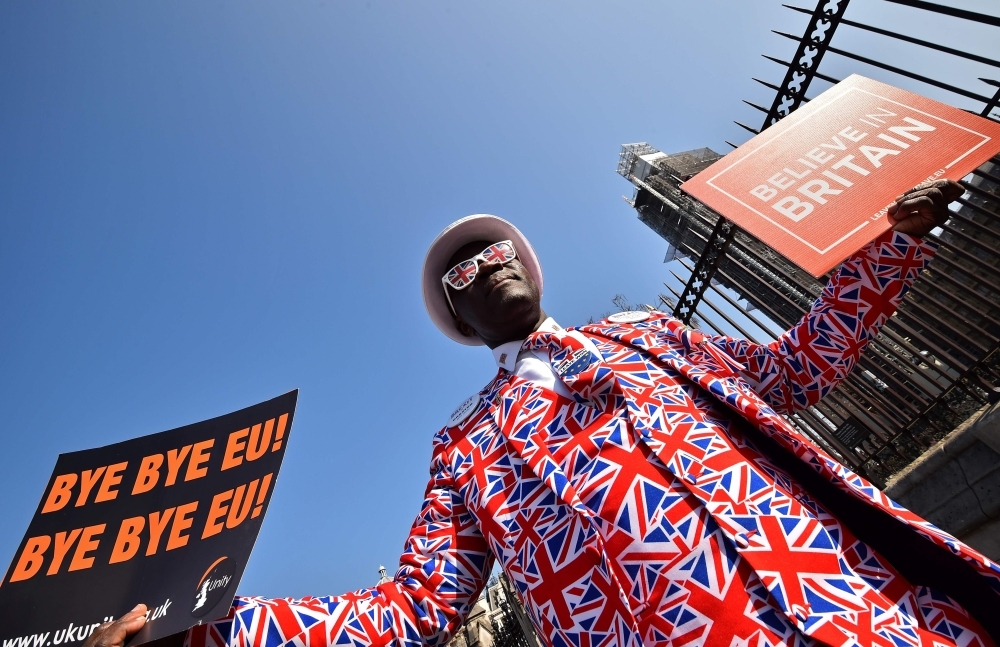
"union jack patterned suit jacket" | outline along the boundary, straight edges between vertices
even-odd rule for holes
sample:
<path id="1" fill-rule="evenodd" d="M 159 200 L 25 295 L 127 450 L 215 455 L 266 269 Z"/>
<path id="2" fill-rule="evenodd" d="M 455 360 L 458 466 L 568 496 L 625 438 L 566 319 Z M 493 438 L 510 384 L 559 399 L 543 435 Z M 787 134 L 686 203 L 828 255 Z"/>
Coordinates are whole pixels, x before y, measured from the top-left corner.
<path id="1" fill-rule="evenodd" d="M 614 387 L 604 392 L 606 409 L 572 402 L 502 370 L 482 391 L 475 412 L 458 426 L 441 429 L 434 437 L 430 479 L 393 582 L 343 595 L 296 600 L 238 597 L 229 616 L 189 631 L 188 646 L 276 647 L 280 645 L 443 646 L 464 620 L 497 559 L 522 598 L 542 641 L 553 647 L 633 647 L 688 644 L 973 645 L 990 643 L 967 627 L 961 611 L 932 593 L 914 597 L 914 587 L 899 587 L 871 550 L 846 547 L 845 530 L 809 510 L 809 499 L 774 486 L 755 491 L 754 479 L 784 482 L 780 473 L 733 450 L 736 441 L 703 424 L 684 425 L 692 398 L 680 397 L 680 412 L 656 397 L 658 385 L 687 381 L 731 416 L 742 418 L 849 496 L 902 522 L 917 536 L 960 556 L 1000 592 L 1000 568 L 984 556 L 895 503 L 805 438 L 782 417 L 818 401 L 844 377 L 934 253 L 931 245 L 890 231 L 846 261 L 801 323 L 767 346 L 723 337 L 705 337 L 660 312 L 637 324 L 598 323 L 577 330 L 599 347 Z M 610 544 L 590 501 L 601 477 L 593 464 L 580 474 L 568 474 L 567 462 L 553 455 L 552 437 L 599 429 L 602 439 L 638 451 L 672 482 L 643 481 L 648 492 L 659 492 L 659 501 L 692 501 L 676 519 L 666 504 L 636 502 L 632 524 L 644 526 L 636 550 L 668 553 L 657 568 L 623 568 L 626 551 Z M 831 557 L 813 578 L 764 564 L 781 543 L 785 556 Z M 732 629 L 709 640 L 713 614 L 726 614 Z M 658 606 L 652 621 L 636 601 L 656 590 Z M 914 617 L 938 632 L 933 642 L 915 626 Z M 547 341 L 537 333 L 529 341 L 542 348 Z M 698 599 L 715 600 L 707 614 Z M 763 523 L 764 515 L 782 523 Z"/>

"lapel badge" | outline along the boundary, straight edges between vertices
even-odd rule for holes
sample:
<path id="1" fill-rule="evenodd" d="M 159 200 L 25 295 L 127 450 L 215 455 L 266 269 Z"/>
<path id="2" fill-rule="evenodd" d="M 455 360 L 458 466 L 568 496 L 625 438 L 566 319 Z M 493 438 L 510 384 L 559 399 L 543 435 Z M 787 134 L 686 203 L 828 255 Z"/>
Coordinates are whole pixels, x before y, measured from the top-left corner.
<path id="1" fill-rule="evenodd" d="M 581 373 L 589 367 L 597 358 L 593 353 L 585 349 L 580 349 L 561 362 L 555 367 L 558 374 L 563 378 L 573 377 Z"/>
<path id="2" fill-rule="evenodd" d="M 636 323 L 644 321 L 650 318 L 650 313 L 645 311 L 624 311 L 608 316 L 607 320 L 613 323 L 623 324 Z"/>
<path id="3" fill-rule="evenodd" d="M 481 398 L 477 392 L 461 403 L 451 415 L 448 422 L 447 427 L 456 427 L 470 417 L 477 408 Z"/>

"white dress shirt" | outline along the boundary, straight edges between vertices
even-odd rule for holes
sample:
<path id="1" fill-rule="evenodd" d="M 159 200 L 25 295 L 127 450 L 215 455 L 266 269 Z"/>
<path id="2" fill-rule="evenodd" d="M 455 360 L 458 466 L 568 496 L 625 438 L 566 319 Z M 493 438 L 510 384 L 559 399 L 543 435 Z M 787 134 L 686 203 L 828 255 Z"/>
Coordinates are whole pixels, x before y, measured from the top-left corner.
<path id="1" fill-rule="evenodd" d="M 572 394 L 555 372 L 550 363 L 547 351 L 541 350 L 536 351 L 530 350 L 520 351 L 525 340 L 506 342 L 492 350 L 494 358 L 498 366 L 528 381 L 566 397 L 572 399 Z M 566 331 L 549 316 L 539 327 L 538 331 L 566 334 L 571 335 L 582 342 L 586 348 L 599 357 L 600 353 L 591 340 L 576 331 Z"/>

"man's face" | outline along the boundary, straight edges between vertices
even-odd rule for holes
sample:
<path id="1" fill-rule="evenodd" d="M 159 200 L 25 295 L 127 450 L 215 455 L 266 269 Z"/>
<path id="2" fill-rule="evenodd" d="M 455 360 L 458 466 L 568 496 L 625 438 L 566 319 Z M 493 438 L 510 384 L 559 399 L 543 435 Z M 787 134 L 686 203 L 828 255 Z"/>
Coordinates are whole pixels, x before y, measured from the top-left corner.
<path id="1" fill-rule="evenodd" d="M 461 332 L 468 336 L 475 333 L 489 346 L 494 347 L 505 342 L 524 338 L 534 330 L 541 318 L 540 296 L 539 289 L 530 274 L 517 258 L 505 264 L 496 262 L 480 261 L 477 275 L 469 286 L 461 290 L 446 287 L 457 315 L 456 324 Z M 476 241 L 461 247 L 451 258 L 447 265 L 448 269 L 479 254 L 496 241 Z"/>

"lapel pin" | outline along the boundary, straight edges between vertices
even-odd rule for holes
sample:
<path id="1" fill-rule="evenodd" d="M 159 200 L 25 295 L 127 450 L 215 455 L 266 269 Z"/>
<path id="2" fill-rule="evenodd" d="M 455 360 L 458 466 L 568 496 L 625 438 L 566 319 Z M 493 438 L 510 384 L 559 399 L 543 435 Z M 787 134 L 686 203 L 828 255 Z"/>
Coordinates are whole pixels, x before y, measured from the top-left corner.
<path id="1" fill-rule="evenodd" d="M 650 318 L 650 313 L 643 311 L 624 311 L 608 316 L 608 321 L 621 324 L 636 323 L 644 321 Z"/>
<path id="2" fill-rule="evenodd" d="M 585 370 L 597 359 L 591 351 L 585 349 L 581 349 L 576 351 L 573 355 L 559 363 L 556 369 L 557 373 L 563 378 L 573 377 L 579 374 Z"/>
<path id="3" fill-rule="evenodd" d="M 447 426 L 452 427 L 458 426 L 472 415 L 478 406 L 481 399 L 480 395 L 476 393 L 462 402 L 450 416 Z"/>

